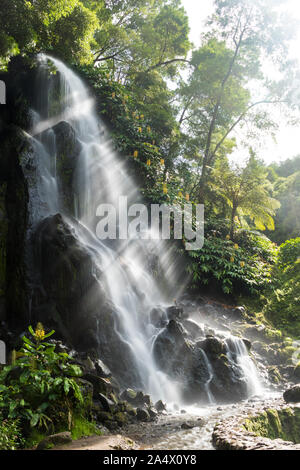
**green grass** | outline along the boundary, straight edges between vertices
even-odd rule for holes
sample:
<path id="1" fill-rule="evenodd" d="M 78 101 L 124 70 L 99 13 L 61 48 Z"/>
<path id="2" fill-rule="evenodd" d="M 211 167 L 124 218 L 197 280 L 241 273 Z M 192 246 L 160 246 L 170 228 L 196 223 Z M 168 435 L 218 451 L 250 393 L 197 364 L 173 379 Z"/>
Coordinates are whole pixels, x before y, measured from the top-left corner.
<path id="1" fill-rule="evenodd" d="M 97 427 L 95 423 L 87 420 L 86 418 L 79 416 L 74 416 L 73 421 L 73 423 L 71 431 L 72 439 L 76 440 L 85 437 L 93 435 L 102 435 L 102 433 Z"/>

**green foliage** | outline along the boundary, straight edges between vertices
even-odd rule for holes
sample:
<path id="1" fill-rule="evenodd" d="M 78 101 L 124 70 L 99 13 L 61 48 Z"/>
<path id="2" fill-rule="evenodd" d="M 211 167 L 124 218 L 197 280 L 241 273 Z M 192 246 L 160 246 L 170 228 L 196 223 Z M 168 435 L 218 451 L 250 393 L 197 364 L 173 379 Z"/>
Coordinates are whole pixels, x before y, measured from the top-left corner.
<path id="1" fill-rule="evenodd" d="M 276 227 L 275 232 L 269 235 L 276 243 L 281 243 L 288 239 L 293 238 L 298 236 L 300 232 L 300 158 L 299 156 L 281 163 L 280 165 L 273 165 L 269 168 L 275 176 L 274 187 L 274 195 L 281 202 L 281 207 L 278 211 L 275 219 Z"/>
<path id="2" fill-rule="evenodd" d="M 37 427 L 43 432 L 53 431 L 64 422 L 67 427 L 71 419 L 73 411 L 83 406 L 83 396 L 75 378 L 81 376 L 82 372 L 78 366 L 71 363 L 67 354 L 63 353 L 56 353 L 54 344 L 44 341 L 47 337 L 51 336 L 54 332 L 47 333 L 46 335 L 40 323 L 35 331 L 29 327 L 32 339 L 23 336 L 23 347 L 20 352 L 16 354 L 18 357 L 12 365 L 6 366 L 0 374 L 0 410 L 6 419 L 19 421 L 25 435 L 29 435 L 31 429 Z"/>
<path id="3" fill-rule="evenodd" d="M 21 446 L 22 446 L 24 442 L 21 435 L 21 431 L 19 425 L 19 420 L 4 419 L 0 413 L 0 450 L 15 450 Z"/>
<path id="4" fill-rule="evenodd" d="M 273 218 L 275 214 L 275 210 L 279 208 L 280 203 L 270 196 L 272 185 L 267 179 L 267 173 L 263 165 L 251 154 L 244 168 L 237 168 L 234 170 L 230 169 L 227 162 L 219 164 L 213 172 L 213 182 L 215 191 L 222 197 L 229 209 L 231 222 L 230 233 L 232 239 L 234 236 L 234 230 L 237 220 L 241 225 L 248 226 L 247 220 L 253 223 L 257 229 L 262 230 L 268 229 L 273 231 L 275 227 Z"/>
<path id="5" fill-rule="evenodd" d="M 300 335 L 300 299 L 299 295 L 300 289 L 300 238 L 286 241 L 279 249 L 278 263 L 273 270 L 272 274 L 273 280 L 273 289 L 269 292 L 265 309 L 266 315 L 274 325 L 294 337 Z"/>
<path id="6" fill-rule="evenodd" d="M 221 288 L 225 294 L 245 292 L 249 294 L 256 294 L 268 285 L 271 281 L 271 267 L 276 258 L 276 249 L 272 243 L 266 238 L 257 233 L 249 232 L 244 230 L 237 233 L 237 239 L 239 244 L 231 241 L 229 235 L 225 236 L 226 225 L 225 223 L 222 231 L 215 227 L 206 229 L 206 233 L 204 247 L 198 251 L 189 251 L 188 256 L 192 259 L 188 265 L 187 270 L 191 277 L 191 287 L 195 289 L 212 283 Z"/>
<path id="7" fill-rule="evenodd" d="M 288 270 L 292 268 L 293 270 L 293 265 L 300 260 L 300 239 L 299 237 L 295 239 L 288 240 L 280 246 L 278 261 L 278 268 L 284 271 Z"/>
<path id="8" fill-rule="evenodd" d="M 89 421 L 84 417 L 80 415 L 75 415 L 72 421 L 72 429 L 71 434 L 73 439 L 75 440 L 79 439 L 83 437 L 94 435 L 102 435 L 101 431 L 97 428 L 96 424 L 90 421 Z"/>
<path id="9" fill-rule="evenodd" d="M 176 124 L 174 115 L 168 103 L 169 96 L 162 81 L 155 92 L 152 87 L 153 81 L 148 81 L 149 88 L 144 84 L 144 94 L 143 98 L 136 91 L 136 86 L 130 87 L 115 81 L 109 69 L 105 68 L 96 69 L 91 66 L 77 67 L 77 71 L 87 80 L 92 87 L 97 99 L 97 110 L 112 129 L 111 134 L 115 147 L 120 153 L 120 158 L 126 161 L 129 171 L 136 180 L 147 201 L 155 203 L 171 202 L 183 199 L 177 195 L 183 190 L 182 181 L 178 173 L 174 169 L 174 163 L 171 158 L 169 143 L 176 132 Z M 167 192 L 163 193 L 166 186 Z"/>
<path id="10" fill-rule="evenodd" d="M 95 62 L 111 61 L 115 71 L 125 77 L 133 76 L 137 73 L 160 69 L 161 73 L 173 75 L 181 61 L 186 55 L 190 46 L 188 39 L 189 26 L 187 16 L 177 0 L 166 2 L 162 0 L 129 0 L 121 2 L 117 1 L 103 3 L 98 9 L 97 13 L 101 27 L 96 33 L 95 38 L 97 45 L 95 55 Z"/>
<path id="11" fill-rule="evenodd" d="M 94 32 L 98 25 L 98 21 L 95 13 L 89 10 L 78 0 L 2 0 L 0 6 L 0 55 L 3 67 L 7 62 L 10 56 L 19 53 L 34 53 L 42 51 L 47 51 L 59 55 L 65 60 L 85 62 L 93 60 L 90 48 Z"/>

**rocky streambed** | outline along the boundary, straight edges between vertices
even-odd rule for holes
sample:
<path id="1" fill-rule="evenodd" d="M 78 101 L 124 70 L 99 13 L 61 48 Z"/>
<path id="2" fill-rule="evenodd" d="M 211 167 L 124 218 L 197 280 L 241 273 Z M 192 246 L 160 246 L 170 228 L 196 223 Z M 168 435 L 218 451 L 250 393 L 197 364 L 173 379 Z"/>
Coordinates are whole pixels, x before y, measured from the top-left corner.
<path id="1" fill-rule="evenodd" d="M 130 426 L 126 430 L 127 435 L 142 449 L 165 450 L 289 450 L 300 450 L 300 405 L 296 403 L 288 403 L 282 398 L 278 396 L 262 399 L 251 399 L 246 402 L 235 404 L 219 406 L 209 406 L 201 408 L 192 408 L 175 412 L 171 410 L 167 413 L 159 416 L 158 420 L 154 423 L 142 423 Z"/>
<path id="2" fill-rule="evenodd" d="M 253 399 L 243 403 L 219 406 L 215 405 L 198 408 L 190 408 L 186 410 L 178 410 L 170 409 L 158 416 L 156 420 L 149 422 L 137 422 L 130 424 L 122 429 L 122 435 L 117 431 L 101 436 L 87 437 L 63 446 L 54 448 L 58 450 L 103 450 L 107 449 L 126 450 L 246 450 L 300 450 L 300 405 L 293 403 L 287 403 L 280 397 L 263 399 Z"/>

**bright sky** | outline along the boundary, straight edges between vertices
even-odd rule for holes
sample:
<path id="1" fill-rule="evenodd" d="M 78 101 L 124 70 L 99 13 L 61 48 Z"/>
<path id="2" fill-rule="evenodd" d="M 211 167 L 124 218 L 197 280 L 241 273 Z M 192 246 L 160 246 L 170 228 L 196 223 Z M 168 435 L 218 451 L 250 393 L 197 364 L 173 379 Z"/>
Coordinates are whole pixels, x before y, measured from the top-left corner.
<path id="1" fill-rule="evenodd" d="M 276 161 L 284 160 L 292 157 L 300 153 L 300 137 L 299 139 L 300 128 L 296 126 L 294 127 L 284 125 L 276 135 L 276 142 L 274 142 L 271 136 L 266 136 L 260 148 L 259 156 L 269 163 Z M 206 17 L 212 13 L 213 9 L 213 0 L 181 0 L 184 7 L 189 17 L 191 31 L 190 34 L 190 39 L 197 47 L 200 42 L 200 36 Z M 284 9 L 292 14 L 293 18 L 299 19 L 299 31 L 297 39 L 291 45 L 291 58 L 296 58 L 300 60 L 300 0 L 286 0 Z M 239 160 L 239 156 L 236 152 L 235 159 Z"/>

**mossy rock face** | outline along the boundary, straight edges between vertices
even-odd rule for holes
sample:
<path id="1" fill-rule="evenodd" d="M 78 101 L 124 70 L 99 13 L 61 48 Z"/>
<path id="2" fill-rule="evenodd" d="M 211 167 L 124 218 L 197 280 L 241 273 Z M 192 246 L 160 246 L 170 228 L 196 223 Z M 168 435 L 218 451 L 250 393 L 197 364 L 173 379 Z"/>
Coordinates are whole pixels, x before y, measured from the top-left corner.
<path id="1" fill-rule="evenodd" d="M 268 409 L 257 416 L 255 416 L 245 420 L 243 426 L 246 430 L 255 434 L 261 437 L 265 437 L 271 439 L 281 439 L 285 441 L 290 441 L 296 444 L 300 443 L 300 408 L 294 407 L 295 408 L 275 409 Z"/>
<path id="2" fill-rule="evenodd" d="M 277 367 L 275 366 L 272 366 L 268 367 L 268 374 L 270 381 L 276 384 L 279 384 L 281 381 L 282 380 L 281 375 Z"/>
<path id="3" fill-rule="evenodd" d="M 93 385 L 88 381 L 77 377 L 76 381 L 78 384 L 82 393 L 84 401 L 84 407 L 86 410 L 91 409 L 92 405 L 93 395 Z"/>
<path id="4" fill-rule="evenodd" d="M 118 412 L 114 414 L 114 420 L 121 426 L 123 426 L 128 423 L 128 416 L 123 412 Z"/>

